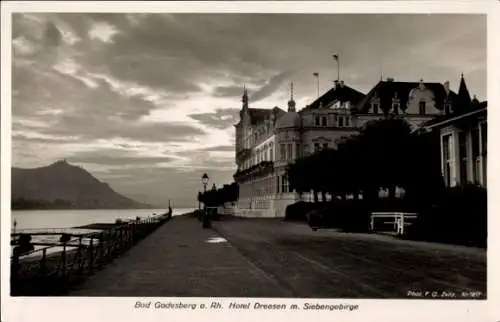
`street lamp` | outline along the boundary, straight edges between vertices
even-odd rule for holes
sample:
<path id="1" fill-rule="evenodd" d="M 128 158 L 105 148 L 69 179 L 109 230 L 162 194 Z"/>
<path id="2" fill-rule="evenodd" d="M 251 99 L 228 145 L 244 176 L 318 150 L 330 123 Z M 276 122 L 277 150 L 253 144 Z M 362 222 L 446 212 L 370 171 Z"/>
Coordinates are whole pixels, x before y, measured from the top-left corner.
<path id="1" fill-rule="evenodd" d="M 206 189 L 209 179 L 208 175 L 205 173 L 204 173 L 201 179 L 202 179 L 202 182 L 204 186 L 204 192 L 206 192 Z"/>
<path id="2" fill-rule="evenodd" d="M 209 179 L 208 175 L 205 173 L 204 173 L 201 179 L 204 187 L 204 207 L 203 222 L 203 226 L 204 228 L 208 228 L 209 227 L 208 223 L 207 208 L 206 201 L 207 203 L 206 189 Z"/>

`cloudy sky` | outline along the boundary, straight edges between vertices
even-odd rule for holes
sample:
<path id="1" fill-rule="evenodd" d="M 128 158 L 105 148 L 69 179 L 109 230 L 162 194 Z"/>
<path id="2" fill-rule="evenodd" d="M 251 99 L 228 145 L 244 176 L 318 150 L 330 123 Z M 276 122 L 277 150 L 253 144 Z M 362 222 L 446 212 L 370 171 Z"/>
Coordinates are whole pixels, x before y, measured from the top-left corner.
<path id="1" fill-rule="evenodd" d="M 38 167 L 65 158 L 70 162 L 84 167 L 101 180 L 108 182 L 117 191 L 140 201 L 165 205 L 170 197 L 178 207 L 196 205 L 194 198 L 201 185 L 200 177 L 206 171 L 217 185 L 231 182 L 234 171 L 234 130 L 244 83 L 250 89 L 250 107 L 269 108 L 276 106 L 285 107 L 289 94 L 288 83 L 294 80 L 295 98 L 301 108 L 317 95 L 312 72 L 320 72 L 321 91 L 328 89 L 337 72 L 331 53 L 339 53 L 341 57 L 341 77 L 349 85 L 366 93 L 382 75 L 404 81 L 450 81 L 452 89 L 457 89 L 461 71 L 465 75 L 470 91 L 481 99 L 486 99 L 486 17 L 468 15 L 364 15 L 220 14 L 13 14 L 12 163 L 18 167 Z"/>

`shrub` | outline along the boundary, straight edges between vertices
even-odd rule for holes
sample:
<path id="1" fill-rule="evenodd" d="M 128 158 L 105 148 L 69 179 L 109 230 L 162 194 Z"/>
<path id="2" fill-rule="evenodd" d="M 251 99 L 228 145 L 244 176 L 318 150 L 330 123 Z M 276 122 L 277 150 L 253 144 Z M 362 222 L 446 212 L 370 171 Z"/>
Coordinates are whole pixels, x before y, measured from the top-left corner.
<path id="1" fill-rule="evenodd" d="M 286 207 L 285 214 L 285 220 L 289 220 L 306 221 L 307 219 L 307 213 L 317 208 L 317 204 L 301 201 L 300 201 Z"/>
<path id="2" fill-rule="evenodd" d="M 348 232 L 369 232 L 370 216 L 370 208 L 367 202 L 363 200 L 336 200 L 332 206 L 333 217 L 331 221 L 336 227 Z"/>
<path id="3" fill-rule="evenodd" d="M 486 189 L 473 185 L 465 185 L 467 186 L 449 188 L 445 189 L 441 195 L 438 202 L 424 209 L 420 212 L 415 224 L 409 227 L 407 236 L 408 238 L 433 241 L 450 243 L 482 247 L 486 247 L 487 231 L 487 194 Z"/>

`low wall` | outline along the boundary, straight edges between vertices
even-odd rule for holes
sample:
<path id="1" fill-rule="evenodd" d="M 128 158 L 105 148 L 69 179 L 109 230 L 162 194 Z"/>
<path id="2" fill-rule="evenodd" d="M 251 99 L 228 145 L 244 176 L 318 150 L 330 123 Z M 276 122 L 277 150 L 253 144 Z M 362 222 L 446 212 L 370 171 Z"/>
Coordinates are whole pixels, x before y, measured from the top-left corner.
<path id="1" fill-rule="evenodd" d="M 256 197 L 251 200 L 247 198 L 239 200 L 235 207 L 232 210 L 234 215 L 237 216 L 251 218 L 284 218 L 285 216 L 287 206 L 298 201 L 299 197 L 294 193 L 286 193 L 263 197 Z"/>

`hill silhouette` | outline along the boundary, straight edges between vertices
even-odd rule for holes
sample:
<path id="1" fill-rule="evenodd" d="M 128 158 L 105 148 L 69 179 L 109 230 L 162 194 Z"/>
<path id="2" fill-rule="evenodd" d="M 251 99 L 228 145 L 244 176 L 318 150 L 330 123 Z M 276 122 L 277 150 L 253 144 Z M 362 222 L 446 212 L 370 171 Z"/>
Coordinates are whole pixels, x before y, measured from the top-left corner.
<path id="1" fill-rule="evenodd" d="M 152 206 L 135 201 L 116 192 L 106 183 L 98 180 L 82 167 L 69 164 L 66 160 L 62 160 L 47 166 L 32 169 L 16 168 L 12 168 L 11 196 L 12 209 L 127 209 L 152 208 Z"/>

